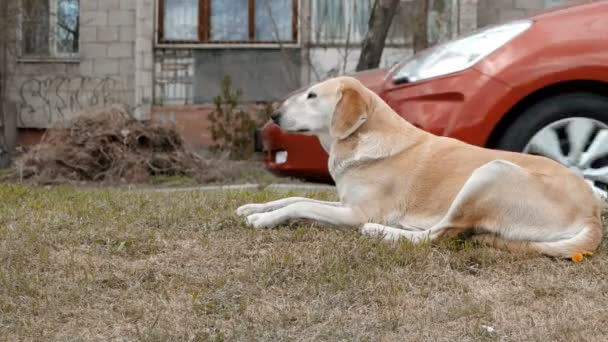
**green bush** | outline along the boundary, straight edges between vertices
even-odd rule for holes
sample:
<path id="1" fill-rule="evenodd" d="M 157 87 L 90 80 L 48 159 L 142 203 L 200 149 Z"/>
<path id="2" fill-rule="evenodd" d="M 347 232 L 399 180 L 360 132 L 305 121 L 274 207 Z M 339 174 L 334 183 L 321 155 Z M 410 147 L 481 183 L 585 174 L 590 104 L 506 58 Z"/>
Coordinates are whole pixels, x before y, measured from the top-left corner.
<path id="1" fill-rule="evenodd" d="M 216 153 L 227 155 L 230 159 L 237 160 L 242 160 L 251 158 L 254 152 L 253 142 L 253 132 L 255 128 L 259 127 L 268 121 L 273 110 L 273 103 L 259 103 L 252 106 L 247 109 L 240 104 L 242 93 L 240 89 L 234 89 L 230 77 L 226 76 L 222 82 L 221 93 L 214 98 L 215 110 L 209 115 L 210 127 L 213 143 L 211 150 Z"/>

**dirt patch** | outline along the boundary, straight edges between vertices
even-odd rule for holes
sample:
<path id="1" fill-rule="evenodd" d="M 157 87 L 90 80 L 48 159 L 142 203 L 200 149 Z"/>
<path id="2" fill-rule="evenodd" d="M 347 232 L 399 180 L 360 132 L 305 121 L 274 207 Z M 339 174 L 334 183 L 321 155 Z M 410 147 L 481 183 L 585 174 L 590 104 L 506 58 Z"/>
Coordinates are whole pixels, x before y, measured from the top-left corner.
<path id="1" fill-rule="evenodd" d="M 126 183 L 145 183 L 159 177 L 188 177 L 199 183 L 207 183 L 239 177 L 241 170 L 220 161 L 202 159 L 189 149 L 175 128 L 170 125 L 134 119 L 129 111 L 122 107 L 112 107 L 83 113 L 67 123 L 49 129 L 42 139 L 41 143 L 17 159 L 15 163 L 18 177 L 41 184 L 49 184 L 77 182 Z"/>

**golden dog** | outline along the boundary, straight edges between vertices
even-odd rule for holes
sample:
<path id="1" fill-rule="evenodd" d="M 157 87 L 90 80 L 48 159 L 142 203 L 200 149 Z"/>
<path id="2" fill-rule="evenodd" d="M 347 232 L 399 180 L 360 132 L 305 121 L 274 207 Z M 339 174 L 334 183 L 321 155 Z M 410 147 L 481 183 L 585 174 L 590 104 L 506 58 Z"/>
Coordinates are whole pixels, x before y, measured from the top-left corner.
<path id="1" fill-rule="evenodd" d="M 556 257 L 569 257 L 585 255 L 597 248 L 601 240 L 600 202 L 583 179 L 555 161 L 542 157 L 480 148 L 450 138 L 434 136 L 413 126 L 397 114 L 378 96 L 354 78 L 338 77 L 318 84 L 286 100 L 273 118 L 283 130 L 317 135 L 330 156 L 329 169 L 335 181 L 340 202 L 328 202 L 296 197 L 260 204 L 248 204 L 237 209 L 237 214 L 247 217 L 247 223 L 257 228 L 268 228 L 293 219 L 306 219 L 332 225 L 360 227 L 362 234 L 383 236 L 386 240 L 409 239 L 415 243 L 471 233 L 474 240 L 515 251 L 533 251 Z"/>

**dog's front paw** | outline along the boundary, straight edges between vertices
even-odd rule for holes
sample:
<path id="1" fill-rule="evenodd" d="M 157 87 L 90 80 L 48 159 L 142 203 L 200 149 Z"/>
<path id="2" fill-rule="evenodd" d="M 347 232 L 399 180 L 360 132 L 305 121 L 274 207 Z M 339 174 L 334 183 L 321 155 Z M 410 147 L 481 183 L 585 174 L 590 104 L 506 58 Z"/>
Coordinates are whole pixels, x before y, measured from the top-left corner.
<path id="1" fill-rule="evenodd" d="M 364 235 L 372 237 L 378 237 L 382 238 L 387 241 L 396 241 L 400 239 L 400 235 L 395 232 L 395 229 L 378 224 L 370 223 L 366 223 L 368 224 L 363 225 L 360 231 Z"/>
<path id="2" fill-rule="evenodd" d="M 361 234 L 366 236 L 377 237 L 381 237 L 385 236 L 385 227 L 381 225 L 371 223 L 367 223 L 362 226 L 360 230 Z"/>
<path id="3" fill-rule="evenodd" d="M 239 206 L 241 207 L 237 208 L 236 213 L 239 216 L 248 216 L 252 214 L 264 212 L 265 210 L 264 205 L 262 204 L 246 204 L 248 205 Z"/>
<path id="4" fill-rule="evenodd" d="M 266 228 L 271 228 L 276 225 L 276 223 L 271 213 L 258 213 L 252 214 L 247 216 L 246 220 L 248 225 L 253 227 L 257 229 Z"/>

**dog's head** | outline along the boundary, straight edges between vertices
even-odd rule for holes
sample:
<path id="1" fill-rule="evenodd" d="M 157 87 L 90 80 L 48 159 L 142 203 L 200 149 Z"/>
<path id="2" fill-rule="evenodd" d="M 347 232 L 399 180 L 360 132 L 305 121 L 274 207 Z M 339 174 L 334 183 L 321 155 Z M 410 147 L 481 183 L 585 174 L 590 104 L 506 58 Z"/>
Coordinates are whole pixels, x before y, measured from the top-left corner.
<path id="1" fill-rule="evenodd" d="M 339 77 L 322 82 L 311 87 L 304 92 L 295 95 L 287 99 L 282 105 L 272 116 L 273 121 L 286 131 L 313 134 L 322 134 L 329 131 L 333 139 L 341 140 L 356 132 L 368 119 L 371 98 L 368 93 L 369 91 L 356 79 L 348 77 Z"/>

